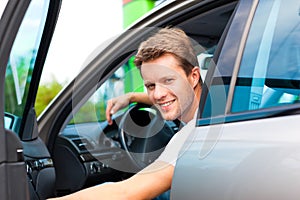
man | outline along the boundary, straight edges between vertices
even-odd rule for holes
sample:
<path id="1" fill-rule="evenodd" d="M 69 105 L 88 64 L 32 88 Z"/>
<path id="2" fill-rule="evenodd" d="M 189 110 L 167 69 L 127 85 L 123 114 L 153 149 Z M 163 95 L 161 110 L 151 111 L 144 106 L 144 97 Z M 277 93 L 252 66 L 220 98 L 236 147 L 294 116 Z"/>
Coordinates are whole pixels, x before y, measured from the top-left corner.
<path id="1" fill-rule="evenodd" d="M 190 40 L 182 30 L 175 28 L 163 28 L 154 35 L 141 43 L 135 59 L 135 64 L 139 69 L 143 79 L 148 94 L 136 93 L 130 93 L 120 104 L 121 98 L 113 99 L 108 104 L 107 115 L 109 124 L 111 121 L 110 114 L 123 106 L 135 101 L 154 104 L 160 111 L 164 119 L 169 120 L 179 119 L 188 124 L 172 138 L 165 150 L 159 158 L 143 170 L 126 180 L 114 183 L 104 184 L 88 188 L 61 198 L 64 199 L 107 199 L 111 200 L 116 199 L 152 199 L 170 189 L 176 160 L 179 155 L 180 148 L 195 124 L 194 116 L 199 104 L 202 83 L 196 55 Z"/>

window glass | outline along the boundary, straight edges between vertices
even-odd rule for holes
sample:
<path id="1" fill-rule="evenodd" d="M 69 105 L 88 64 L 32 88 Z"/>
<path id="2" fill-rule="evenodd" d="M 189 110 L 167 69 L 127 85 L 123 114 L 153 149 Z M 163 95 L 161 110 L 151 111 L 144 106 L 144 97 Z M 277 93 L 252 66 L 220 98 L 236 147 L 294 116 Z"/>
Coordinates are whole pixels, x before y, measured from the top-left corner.
<path id="1" fill-rule="evenodd" d="M 38 117 L 52 100 L 65 86 L 69 84 L 94 56 L 93 52 L 103 48 L 123 31 L 125 27 L 134 22 L 139 17 L 150 11 L 153 7 L 158 6 L 163 3 L 166 3 L 170 0 L 140 1 L 127 1 L 117 0 L 112 1 L 106 0 L 91 0 L 87 3 L 84 1 L 63 0 L 61 6 L 59 16 L 47 56 L 43 70 L 35 104 L 35 110 Z M 130 3 L 130 9 L 128 6 Z M 139 10 L 136 9 L 138 6 Z"/>
<path id="2" fill-rule="evenodd" d="M 26 13 L 17 35 L 11 51 L 7 67 L 5 79 L 5 112 L 13 115 L 20 118 L 22 117 L 28 93 L 30 83 L 34 66 L 41 37 L 44 26 L 49 3 L 43 0 L 33 0 L 30 5 Z M 5 120 L 6 123 L 12 120 Z M 6 127 L 10 127 L 9 125 L 5 124 Z"/>
<path id="3" fill-rule="evenodd" d="M 300 21 L 299 10 L 300 4 L 298 0 L 290 0 L 286 1 L 278 0 L 273 1 L 260 1 L 255 14 L 247 40 L 237 79 L 232 106 L 232 112 L 237 112 L 260 109 L 297 103 L 299 102 L 300 86 Z"/>
<path id="4" fill-rule="evenodd" d="M 63 88 L 73 80 L 76 76 L 94 56 L 94 52 L 104 48 L 107 44 L 123 30 L 122 23 L 123 18 L 122 14 L 122 1 L 107 1 L 91 0 L 87 3 L 84 1 L 63 0 L 62 2 L 57 22 L 49 48 L 45 62 L 37 95 L 35 106 L 36 114 L 38 117 L 51 101 L 59 92 Z"/>
<path id="5" fill-rule="evenodd" d="M 76 124 L 90 122 L 100 122 L 106 120 L 105 114 L 106 104 L 109 99 L 122 95 L 129 92 L 145 92 L 145 91 L 142 79 L 138 70 L 133 63 L 133 56 L 130 60 L 123 65 L 107 80 L 100 86 L 88 100 L 73 117 L 69 124 Z"/>
<path id="6" fill-rule="evenodd" d="M 101 85 L 81 108 L 74 114 L 72 119 L 69 124 L 75 124 L 91 122 L 100 122 L 106 120 L 105 114 L 106 106 L 107 101 L 112 98 L 117 97 L 126 93 L 131 92 L 146 92 L 142 78 L 139 71 L 135 66 L 133 62 L 134 57 L 132 57 L 123 65 L 106 81 Z M 212 48 L 206 51 L 202 52 L 198 55 L 198 59 L 201 69 L 201 76 L 204 81 L 206 74 L 209 60 L 212 58 L 213 54 L 214 46 Z"/>

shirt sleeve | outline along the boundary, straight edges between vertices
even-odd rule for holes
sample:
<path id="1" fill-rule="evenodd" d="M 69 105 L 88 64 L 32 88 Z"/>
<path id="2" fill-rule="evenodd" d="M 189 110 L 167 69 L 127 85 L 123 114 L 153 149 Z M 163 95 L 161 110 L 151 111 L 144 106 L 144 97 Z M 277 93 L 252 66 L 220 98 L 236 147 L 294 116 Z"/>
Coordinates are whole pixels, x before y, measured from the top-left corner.
<path id="1" fill-rule="evenodd" d="M 157 161 L 162 161 L 166 163 L 168 163 L 174 166 L 175 166 L 177 159 L 180 157 L 187 147 L 186 144 L 182 149 L 183 145 L 190 134 L 191 133 L 192 133 L 195 128 L 196 120 L 196 118 L 194 118 L 178 132 L 176 133 L 167 145 L 163 152 L 162 153 L 157 159 Z"/>

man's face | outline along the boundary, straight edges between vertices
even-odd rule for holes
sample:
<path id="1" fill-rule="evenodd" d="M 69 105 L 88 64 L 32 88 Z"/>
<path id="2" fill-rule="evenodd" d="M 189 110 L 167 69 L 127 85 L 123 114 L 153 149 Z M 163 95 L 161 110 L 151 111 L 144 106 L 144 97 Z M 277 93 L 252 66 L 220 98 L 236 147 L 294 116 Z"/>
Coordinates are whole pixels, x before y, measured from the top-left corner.
<path id="1" fill-rule="evenodd" d="M 143 63 L 141 67 L 141 73 L 150 99 L 158 108 L 161 112 L 164 119 L 169 120 L 180 119 L 185 120 L 181 118 L 189 112 L 194 112 L 191 107 L 194 100 L 195 96 L 193 88 L 193 81 L 191 76 L 187 76 L 182 68 L 178 65 L 178 61 L 170 54 L 166 54 L 158 58 L 144 63 Z"/>

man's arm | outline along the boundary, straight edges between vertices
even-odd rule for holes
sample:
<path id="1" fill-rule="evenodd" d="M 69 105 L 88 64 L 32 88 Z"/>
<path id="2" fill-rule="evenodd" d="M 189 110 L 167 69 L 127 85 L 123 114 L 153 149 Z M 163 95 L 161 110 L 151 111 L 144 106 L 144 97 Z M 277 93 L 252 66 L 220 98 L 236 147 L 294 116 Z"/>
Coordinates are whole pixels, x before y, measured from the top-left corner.
<path id="1" fill-rule="evenodd" d="M 141 171 L 130 178 L 120 182 L 104 184 L 88 188 L 72 194 L 57 199 L 64 200 L 78 200 L 82 199 L 89 200 L 95 199 L 108 200 L 129 200 L 133 199 L 138 200 L 151 199 L 166 191 L 170 188 L 174 171 L 174 166 L 161 161 L 156 161 Z"/>
<path id="2" fill-rule="evenodd" d="M 124 108 L 133 102 L 143 103 L 147 104 L 152 105 L 152 103 L 149 98 L 147 93 L 139 92 L 131 92 L 108 100 L 106 110 L 106 118 L 108 122 L 108 124 L 112 125 L 111 115 L 114 114 L 121 109 Z"/>

